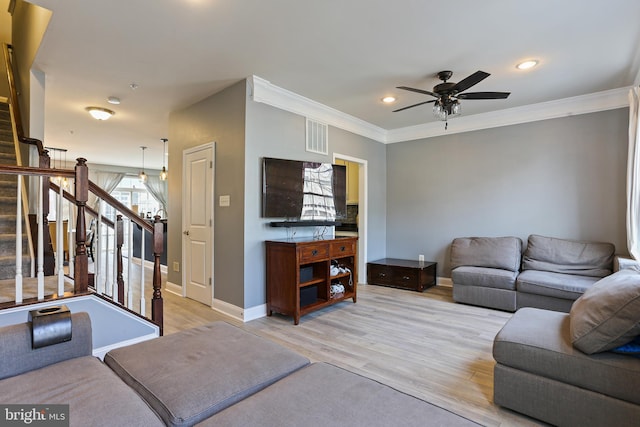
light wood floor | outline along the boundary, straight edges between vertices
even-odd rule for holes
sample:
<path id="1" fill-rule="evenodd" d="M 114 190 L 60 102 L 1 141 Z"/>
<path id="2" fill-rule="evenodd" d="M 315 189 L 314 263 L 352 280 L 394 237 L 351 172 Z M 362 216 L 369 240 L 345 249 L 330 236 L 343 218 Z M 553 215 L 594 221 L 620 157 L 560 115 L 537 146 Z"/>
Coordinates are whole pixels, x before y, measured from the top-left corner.
<path id="1" fill-rule="evenodd" d="M 538 426 L 543 424 L 492 404 L 494 363 L 491 353 L 493 338 L 510 317 L 510 313 L 453 303 L 450 288 L 440 286 L 421 293 L 363 284 L 358 289 L 358 301 L 355 305 L 350 300 L 302 317 L 299 325 L 294 326 L 291 318 L 277 315 L 243 323 L 216 312 L 203 304 L 165 292 L 165 335 L 220 319 L 226 321 L 258 335 L 271 339 L 304 355 L 313 361 L 325 361 L 345 368 L 452 411 L 487 426 Z"/>

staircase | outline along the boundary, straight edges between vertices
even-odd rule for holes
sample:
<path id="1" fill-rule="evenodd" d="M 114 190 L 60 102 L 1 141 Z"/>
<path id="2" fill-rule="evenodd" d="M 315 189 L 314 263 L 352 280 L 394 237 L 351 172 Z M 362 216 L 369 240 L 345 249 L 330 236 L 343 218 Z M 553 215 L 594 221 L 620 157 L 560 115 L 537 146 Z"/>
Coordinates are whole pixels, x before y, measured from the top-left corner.
<path id="1" fill-rule="evenodd" d="M 16 272 L 16 256 L 15 252 L 16 242 L 16 214 L 17 192 L 17 177 L 13 175 L 6 175 L 0 174 L 0 279 L 14 279 Z M 0 164 L 9 165 L 17 165 L 13 132 L 8 104 L 0 102 Z M 30 261 L 28 241 L 24 220 L 22 228 L 23 252 L 23 275 L 27 275 L 30 267 Z"/>

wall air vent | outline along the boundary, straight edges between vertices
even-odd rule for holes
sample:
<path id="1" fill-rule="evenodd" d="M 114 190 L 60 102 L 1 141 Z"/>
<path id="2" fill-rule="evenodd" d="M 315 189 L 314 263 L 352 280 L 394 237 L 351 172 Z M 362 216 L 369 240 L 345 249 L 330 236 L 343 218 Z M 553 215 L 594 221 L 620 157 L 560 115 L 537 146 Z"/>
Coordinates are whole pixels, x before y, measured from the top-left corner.
<path id="1" fill-rule="evenodd" d="M 318 122 L 312 120 L 307 118 L 306 121 L 306 151 L 325 155 L 328 154 L 328 125 Z"/>

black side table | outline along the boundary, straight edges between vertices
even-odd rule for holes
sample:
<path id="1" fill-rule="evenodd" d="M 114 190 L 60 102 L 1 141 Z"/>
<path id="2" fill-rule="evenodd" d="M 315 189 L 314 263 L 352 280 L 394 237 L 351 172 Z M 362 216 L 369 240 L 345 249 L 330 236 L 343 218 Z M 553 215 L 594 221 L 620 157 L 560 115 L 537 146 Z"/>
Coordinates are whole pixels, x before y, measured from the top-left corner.
<path id="1" fill-rule="evenodd" d="M 367 283 L 377 285 L 387 286 L 418 291 L 422 292 L 428 288 L 436 285 L 437 279 L 437 263 L 428 261 L 417 261 L 400 259 L 387 258 L 367 263 Z"/>

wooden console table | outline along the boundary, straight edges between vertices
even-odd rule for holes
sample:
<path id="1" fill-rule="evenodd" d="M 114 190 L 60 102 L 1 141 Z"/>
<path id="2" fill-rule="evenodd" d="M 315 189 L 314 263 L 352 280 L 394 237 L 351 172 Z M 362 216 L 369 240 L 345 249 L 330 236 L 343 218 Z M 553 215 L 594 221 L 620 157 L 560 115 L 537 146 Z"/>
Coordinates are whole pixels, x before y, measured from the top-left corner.
<path id="1" fill-rule="evenodd" d="M 294 317 L 294 324 L 298 324 L 301 316 L 310 312 L 350 298 L 356 303 L 357 284 L 356 263 L 357 237 L 338 237 L 331 239 L 316 239 L 308 238 L 301 238 L 266 241 L 267 316 L 271 316 L 273 311 Z M 332 283 L 341 283 L 344 287 L 344 292 L 336 295 L 330 291 Z M 332 261 L 347 270 L 331 276 L 331 267 Z"/>
<path id="2" fill-rule="evenodd" d="M 368 284 L 388 286 L 411 290 L 415 290 L 421 292 L 432 286 L 435 286 L 437 281 L 437 262 L 417 261 L 398 259 L 386 258 L 380 260 L 374 261 L 367 264 L 368 275 L 367 280 Z"/>

